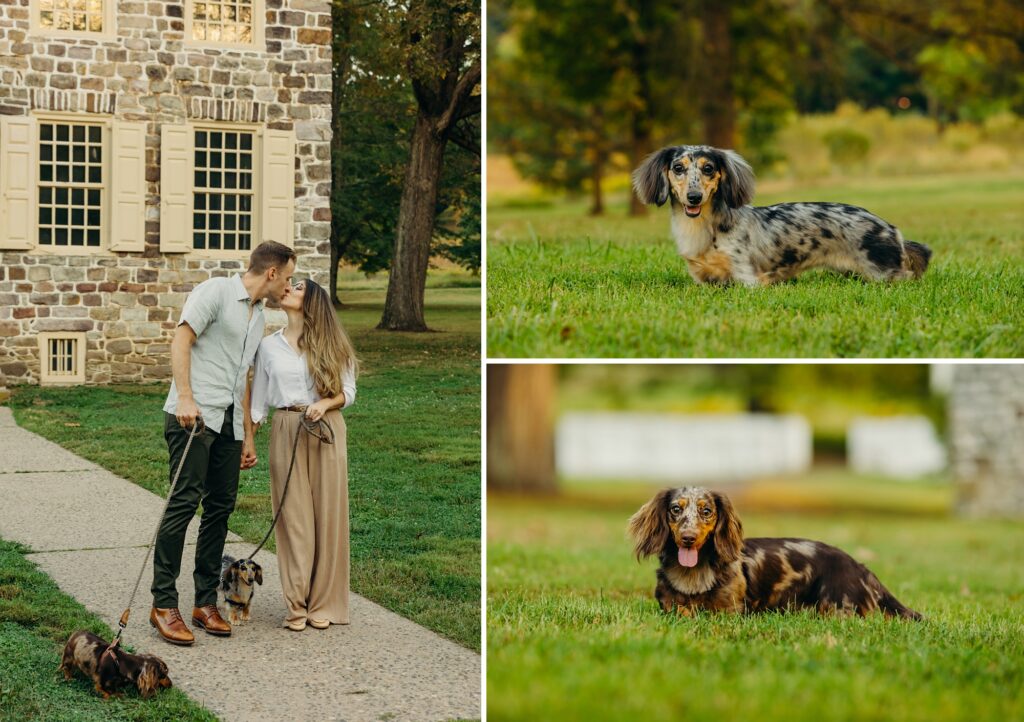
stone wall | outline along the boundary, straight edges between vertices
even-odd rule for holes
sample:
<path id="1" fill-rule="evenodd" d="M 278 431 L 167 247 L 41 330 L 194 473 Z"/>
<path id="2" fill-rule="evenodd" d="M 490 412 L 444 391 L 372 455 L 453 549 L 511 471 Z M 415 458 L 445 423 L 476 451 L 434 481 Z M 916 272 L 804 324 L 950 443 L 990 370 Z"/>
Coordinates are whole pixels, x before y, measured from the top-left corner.
<path id="1" fill-rule="evenodd" d="M 810 424 L 798 415 L 750 414 L 668 414 L 600 412 L 565 413 L 558 421 L 556 433 L 556 464 L 559 476 L 574 479 L 608 479 L 622 481 L 642 480 L 663 483 L 706 483 L 741 480 L 772 474 L 797 474 L 808 470 L 812 459 L 812 438 Z"/>
<path id="2" fill-rule="evenodd" d="M 20 251 L 0 253 L 0 386 L 38 381 L 38 333 L 46 331 L 85 331 L 88 339 L 87 383 L 158 380 L 169 377 L 168 345 L 184 298 L 195 285 L 210 277 L 238 272 L 245 265 L 243 260 L 207 260 L 185 254 L 161 254 L 159 247 L 160 131 L 162 124 L 196 120 L 256 123 L 277 129 L 293 129 L 296 136 L 295 241 L 300 273 L 326 283 L 330 256 L 331 4 L 318 0 L 266 0 L 265 42 L 243 49 L 210 48 L 184 41 L 184 2 L 119 2 L 116 9 L 116 40 L 36 36 L 30 32 L 30 0 L 0 0 L 0 115 L 26 115 L 36 110 L 81 113 L 105 113 L 117 119 L 146 123 L 146 245 L 143 253 L 115 253 L 101 249 L 91 256 L 64 256 Z"/>
<path id="3" fill-rule="evenodd" d="M 949 400 L 950 440 L 953 466 L 958 486 L 957 510 L 966 515 L 984 515 L 1024 517 L 1024 364 L 971 364 L 956 366 L 952 391 Z"/>

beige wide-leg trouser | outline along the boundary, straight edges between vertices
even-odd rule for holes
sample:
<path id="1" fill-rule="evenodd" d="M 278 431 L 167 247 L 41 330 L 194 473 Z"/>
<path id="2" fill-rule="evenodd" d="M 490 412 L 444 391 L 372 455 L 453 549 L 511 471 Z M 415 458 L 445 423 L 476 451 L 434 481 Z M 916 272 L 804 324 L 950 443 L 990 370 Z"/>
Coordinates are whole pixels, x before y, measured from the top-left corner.
<path id="1" fill-rule="evenodd" d="M 285 624 L 300 624 L 308 620 L 327 621 L 334 624 L 349 624 L 349 526 L 346 428 L 341 411 L 332 410 L 323 416 L 334 432 L 335 444 L 324 444 L 306 432 L 301 433 L 289 487 L 275 532 L 282 589 L 288 610 Z M 273 416 L 269 457 L 273 509 L 275 514 L 280 505 L 291 458 L 291 450 L 302 412 L 279 410 Z"/>

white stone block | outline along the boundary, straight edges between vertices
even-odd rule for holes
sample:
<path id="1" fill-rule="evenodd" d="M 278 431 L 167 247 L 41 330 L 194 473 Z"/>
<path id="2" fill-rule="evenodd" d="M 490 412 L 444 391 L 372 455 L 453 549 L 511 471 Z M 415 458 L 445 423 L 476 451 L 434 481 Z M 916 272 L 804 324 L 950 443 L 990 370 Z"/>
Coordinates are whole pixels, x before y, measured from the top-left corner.
<path id="1" fill-rule="evenodd" d="M 812 435 L 808 422 L 801 416 L 759 414 L 687 415 L 625 413 L 569 413 L 559 420 L 556 431 L 556 467 L 561 477 L 707 483 L 775 474 L 794 474 L 807 471 L 812 459 Z"/>
<path id="2" fill-rule="evenodd" d="M 859 417 L 852 420 L 847 433 L 847 455 L 850 468 L 859 473 L 873 473 L 900 478 L 912 478 L 939 472 L 946 468 L 947 462 L 946 450 L 929 419 L 923 416 L 895 416 L 891 417 Z"/>

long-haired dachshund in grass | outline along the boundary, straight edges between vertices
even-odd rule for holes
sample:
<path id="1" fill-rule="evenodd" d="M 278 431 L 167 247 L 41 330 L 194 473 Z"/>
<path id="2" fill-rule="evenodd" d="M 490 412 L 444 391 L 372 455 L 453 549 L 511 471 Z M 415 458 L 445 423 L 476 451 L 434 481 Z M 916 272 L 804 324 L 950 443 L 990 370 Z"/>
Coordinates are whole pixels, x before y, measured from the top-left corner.
<path id="1" fill-rule="evenodd" d="M 878 611 L 890 617 L 921 619 L 921 615 L 900 603 L 868 569 L 841 550 L 817 541 L 788 538 L 743 538 L 741 522 L 727 496 L 697 487 L 661 490 L 631 517 L 629 527 L 638 560 L 655 554 L 660 558 L 655 596 L 663 611 L 690 614 L 697 610 L 747 612 L 809 608 L 824 613 L 855 614 L 863 616 Z"/>
<path id="2" fill-rule="evenodd" d="M 85 630 L 79 630 L 72 634 L 65 646 L 60 668 L 66 680 L 70 680 L 75 669 L 93 681 L 95 690 L 105 699 L 118 694 L 121 686 L 135 685 L 143 699 L 152 696 L 158 689 L 171 687 L 172 683 L 168 675 L 168 666 L 157 656 L 142 654 L 132 654 L 117 646 L 106 653 L 110 644 L 100 637 Z"/>
<path id="3" fill-rule="evenodd" d="M 923 244 L 904 240 L 898 228 L 861 208 L 839 203 L 786 203 L 763 207 L 749 206 L 754 194 L 754 175 L 748 163 L 734 151 L 702 146 L 669 146 L 652 153 L 633 174 L 633 186 L 639 198 L 646 204 L 671 202 L 673 235 L 680 255 L 687 261 L 690 274 L 698 283 L 735 281 L 748 286 L 766 285 L 790 279 L 808 269 L 819 267 L 854 273 L 874 282 L 919 278 L 927 268 L 932 251 Z"/>

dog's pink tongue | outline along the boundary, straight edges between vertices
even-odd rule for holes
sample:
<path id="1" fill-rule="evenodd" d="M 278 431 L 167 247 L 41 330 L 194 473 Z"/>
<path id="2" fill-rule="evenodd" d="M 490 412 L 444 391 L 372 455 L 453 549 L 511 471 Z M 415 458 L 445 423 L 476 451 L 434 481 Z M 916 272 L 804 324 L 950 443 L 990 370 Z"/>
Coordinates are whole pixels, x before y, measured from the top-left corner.
<path id="1" fill-rule="evenodd" d="M 679 548 L 678 555 L 678 561 L 681 566 L 688 567 L 693 567 L 697 564 L 698 552 L 696 549 L 689 549 Z"/>

